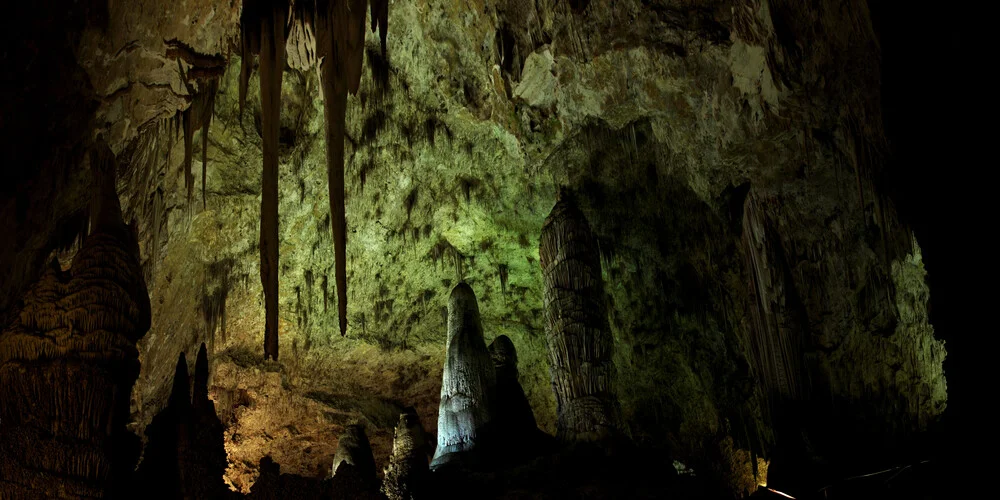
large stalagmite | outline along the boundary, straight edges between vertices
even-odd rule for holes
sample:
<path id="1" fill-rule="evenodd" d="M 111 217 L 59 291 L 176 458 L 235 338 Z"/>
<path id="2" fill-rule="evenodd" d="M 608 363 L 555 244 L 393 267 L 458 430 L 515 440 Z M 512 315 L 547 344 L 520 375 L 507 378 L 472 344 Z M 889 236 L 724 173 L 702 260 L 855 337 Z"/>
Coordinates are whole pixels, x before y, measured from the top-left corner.
<path id="1" fill-rule="evenodd" d="M 431 465 L 432 469 L 451 462 L 480 447 L 487 438 L 493 414 L 493 402 L 496 385 L 496 377 L 493 363 L 484 341 L 479 310 L 475 294 L 469 285 L 462 281 L 452 290 L 448 305 L 448 335 L 441 391 L 438 424 L 438 444 Z"/>
<path id="2" fill-rule="evenodd" d="M 505 335 L 500 335 L 489 346 L 489 352 L 495 365 L 497 382 L 494 417 L 499 431 L 504 435 L 514 440 L 525 440 L 534 438 L 538 427 L 530 405 L 518 380 L 517 355 L 513 342 Z"/>
<path id="3" fill-rule="evenodd" d="M 36 498 L 73 496 L 100 497 L 122 493 L 113 489 L 124 485 L 139 456 L 139 441 L 125 427 L 129 417 L 129 395 L 140 370 L 136 343 L 150 327 L 150 305 L 139 259 L 139 249 L 134 229 L 124 224 L 115 187 L 116 160 L 107 145 L 100 141 L 89 157 L 96 187 L 91 206 L 91 231 L 66 273 L 54 262 L 26 293 L 19 315 L 0 335 L 0 406 L 0 490 L 13 497 Z"/>
<path id="4" fill-rule="evenodd" d="M 203 342 L 198 353 L 193 380 L 193 398 L 186 356 L 181 352 L 176 365 L 173 386 L 168 405 L 156 415 L 146 429 L 147 442 L 142 461 L 137 471 L 136 488 L 149 484 L 156 484 L 159 492 L 174 498 L 222 498 L 227 494 L 227 488 L 222 478 L 228 465 L 224 444 L 224 430 L 221 422 L 216 415 L 214 405 L 209 398 L 207 389 L 209 368 L 206 347 Z"/>
<path id="5" fill-rule="evenodd" d="M 562 193 L 542 227 L 539 252 L 544 279 L 544 300 L 546 312 L 546 334 L 552 382 L 558 405 L 558 438 L 568 441 L 600 441 L 617 436 L 620 420 L 617 400 L 612 391 L 613 362 L 612 355 L 613 342 L 607 317 L 599 255 L 595 239 L 587 221 L 570 195 Z"/>

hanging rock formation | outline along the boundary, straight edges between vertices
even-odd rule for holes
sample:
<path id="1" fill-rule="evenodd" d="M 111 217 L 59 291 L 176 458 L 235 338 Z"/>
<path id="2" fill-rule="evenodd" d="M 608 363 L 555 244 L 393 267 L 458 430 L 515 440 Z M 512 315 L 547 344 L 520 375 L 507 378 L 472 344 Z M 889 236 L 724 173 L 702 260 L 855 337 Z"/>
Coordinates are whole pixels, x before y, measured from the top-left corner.
<path id="1" fill-rule="evenodd" d="M 368 0 L 317 0 L 315 20 L 316 54 L 323 61 L 320 70 L 326 127 L 326 134 L 330 212 L 335 252 L 335 272 L 341 335 L 345 335 L 347 325 L 346 257 L 346 231 L 344 177 L 344 139 L 347 93 L 357 93 L 360 84 L 365 35 L 364 24 Z M 371 0 L 372 30 L 379 27 L 382 52 L 385 56 L 388 4 L 387 0 Z"/>
<path id="2" fill-rule="evenodd" d="M 260 245 L 261 257 L 261 277 L 265 298 L 265 328 L 264 351 L 265 358 L 278 359 L 278 275 L 279 271 L 278 208 L 278 155 L 282 74 L 285 67 L 285 50 L 288 31 L 287 15 L 289 8 L 287 1 L 252 0 L 245 3 L 241 19 L 242 39 L 242 56 L 239 95 L 241 116 L 251 71 L 252 55 L 259 55 L 261 112 L 263 148 L 263 160 Z"/>
<path id="3" fill-rule="evenodd" d="M 206 346 L 202 344 L 196 361 L 194 379 L 194 394 L 192 399 L 186 356 L 181 352 L 176 367 L 172 392 L 167 407 L 154 417 L 146 430 L 148 441 L 138 472 L 137 488 L 152 484 L 172 498 L 219 498 L 228 495 L 228 488 L 222 478 L 228 465 L 224 444 L 224 429 L 215 412 L 214 403 L 207 397 L 208 363 Z"/>
<path id="4" fill-rule="evenodd" d="M 483 439 L 487 439 L 493 414 L 493 402 L 496 385 L 496 376 L 492 360 L 484 342 L 479 310 L 475 294 L 469 285 L 462 281 L 452 290 L 448 306 L 448 325 L 447 352 L 443 372 L 438 423 L 438 441 L 436 451 L 430 467 L 434 469 L 457 459 L 462 455 L 481 447 Z"/>
<path id="5" fill-rule="evenodd" d="M 96 188 L 91 201 L 91 232 L 65 273 L 54 260 L 38 281 L 26 291 L 20 312 L 0 335 L 0 441 L 0 491 L 13 497 L 37 498 L 61 496 L 98 497 L 115 494 L 114 488 L 123 484 L 138 459 L 139 441 L 125 428 L 129 415 L 129 395 L 140 370 L 136 343 L 150 327 L 150 307 L 134 229 L 122 222 L 121 209 L 116 192 L 116 160 L 107 145 L 101 139 L 89 156 Z"/>
<path id="6" fill-rule="evenodd" d="M 384 471 L 382 492 L 389 500 L 411 500 L 415 498 L 419 498 L 428 473 L 426 436 L 416 413 L 411 409 L 400 414 L 399 421 L 394 432 L 393 444 L 388 466 Z"/>
<path id="7" fill-rule="evenodd" d="M 539 255 L 544 278 L 544 301 L 546 312 L 546 334 L 551 376 L 558 403 L 558 437 L 565 441 L 600 441 L 616 436 L 620 420 L 618 404 L 611 385 L 614 368 L 612 358 L 613 341 L 607 318 L 599 255 L 595 239 L 587 221 L 568 194 L 561 193 L 559 198 L 543 225 L 540 240 Z"/>

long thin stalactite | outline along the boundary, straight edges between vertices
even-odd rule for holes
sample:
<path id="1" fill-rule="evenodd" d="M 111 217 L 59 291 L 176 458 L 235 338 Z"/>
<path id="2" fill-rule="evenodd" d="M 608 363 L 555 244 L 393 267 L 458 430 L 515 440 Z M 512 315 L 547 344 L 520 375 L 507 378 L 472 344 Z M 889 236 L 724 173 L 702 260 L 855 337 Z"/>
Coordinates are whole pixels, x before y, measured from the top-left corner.
<path id="1" fill-rule="evenodd" d="M 260 241 L 261 263 L 260 272 L 265 298 L 265 330 L 264 347 L 265 359 L 278 360 L 278 275 L 279 271 L 278 204 L 278 152 L 279 138 L 281 85 L 285 62 L 285 43 L 288 32 L 287 16 L 289 8 L 287 1 L 258 0 L 245 3 L 242 18 L 243 49 L 240 88 L 241 111 L 244 105 L 251 57 L 255 54 L 259 55 L 260 75 L 260 88 L 263 153 Z"/>

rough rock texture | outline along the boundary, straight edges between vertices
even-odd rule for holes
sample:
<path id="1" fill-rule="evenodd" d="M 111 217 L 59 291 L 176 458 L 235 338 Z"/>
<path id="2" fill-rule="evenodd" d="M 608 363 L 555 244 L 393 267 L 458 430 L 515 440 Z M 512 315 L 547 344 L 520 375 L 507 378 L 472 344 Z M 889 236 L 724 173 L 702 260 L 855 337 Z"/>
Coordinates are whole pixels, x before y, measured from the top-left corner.
<path id="1" fill-rule="evenodd" d="M 339 437 L 337 451 L 334 457 L 330 475 L 335 477 L 340 467 L 345 464 L 350 464 L 358 476 L 368 482 L 373 483 L 377 480 L 375 464 L 370 443 L 362 425 L 349 425 Z"/>
<path id="2" fill-rule="evenodd" d="M 606 441 L 621 434 L 621 420 L 618 402 L 613 390 L 614 385 L 613 342 L 609 326 L 597 243 L 587 222 L 570 195 L 562 194 L 556 203 L 542 228 L 539 255 L 545 282 L 546 332 L 553 386 L 557 399 L 559 415 L 558 436 L 563 441 Z"/>
<path id="3" fill-rule="evenodd" d="M 138 439 L 127 430 L 129 395 L 140 370 L 136 345 L 150 326 L 150 308 L 134 227 L 124 225 L 115 186 L 117 163 L 108 146 L 102 142 L 89 155 L 95 189 L 90 206 L 90 231 L 66 272 L 54 260 L 39 280 L 25 293 L 15 320 L 0 333 L 0 432 L 0 493 L 6 498 L 30 498 L 63 496 L 88 498 L 119 494 L 139 456 Z"/>
<path id="4" fill-rule="evenodd" d="M 437 445 L 431 465 L 432 469 L 462 459 L 464 455 L 472 456 L 480 448 L 486 448 L 494 415 L 496 376 L 491 358 L 484 341 L 479 310 L 475 294 L 470 286 L 463 282 L 454 287 L 448 305 L 448 337 L 441 390 L 441 399 L 437 430 Z"/>
<path id="5" fill-rule="evenodd" d="M 409 500 L 422 498 L 422 494 L 426 489 L 426 483 L 428 479 L 428 458 L 432 453 L 423 428 L 418 417 L 414 411 L 407 411 L 399 415 L 399 422 L 395 428 L 391 453 L 388 464 L 384 471 L 383 483 L 381 491 L 389 500 Z"/>
<path id="6" fill-rule="evenodd" d="M 92 185 L 77 161 L 100 130 L 124 167 L 119 189 L 126 220 L 137 220 L 142 267 L 148 274 L 154 313 L 153 328 L 140 344 L 142 372 L 132 401 L 136 434 L 168 401 L 176 356 L 208 343 L 217 373 L 211 395 L 240 404 L 219 409 L 225 417 L 233 478 L 248 490 L 261 457 L 272 452 L 285 471 L 323 477 L 341 427 L 364 410 L 382 426 L 370 436 L 377 462 L 387 458 L 396 417 L 376 419 L 384 399 L 417 406 L 425 427 L 434 428 L 446 329 L 445 292 L 461 279 L 475 286 L 487 336 L 507 335 L 517 347 L 521 384 L 541 427 L 554 433 L 556 416 L 548 372 L 537 236 L 560 186 L 573 188 L 601 248 L 623 418 L 637 443 L 666 448 L 704 475 L 737 457 L 758 457 L 778 447 L 764 382 L 753 373 L 754 307 L 737 186 L 751 185 L 772 230 L 768 247 L 785 255 L 780 267 L 787 325 L 800 324 L 803 369 L 813 377 L 798 419 L 819 433 L 832 428 L 840 434 L 815 448 L 835 461 L 857 466 L 940 418 L 946 395 L 941 363 L 944 352 L 928 321 L 922 256 L 888 196 L 894 179 L 882 176 L 886 146 L 882 132 L 878 27 L 865 2 L 763 0 L 668 2 L 500 2 L 469 8 L 452 2 L 396 0 L 384 19 L 394 26 L 383 56 L 375 37 L 366 42 L 358 94 L 347 96 L 344 136 L 345 287 L 337 287 L 336 251 L 326 228 L 331 225 L 322 95 L 308 55 L 283 74 L 278 149 L 278 342 L 283 353 L 298 353 L 270 368 L 241 354 L 258 351 L 265 317 L 256 237 L 260 221 L 262 147 L 258 78 L 250 79 L 246 121 L 238 119 L 240 2 L 197 0 L 174 3 L 143 1 L 46 6 L 45 2 L 17 2 L 7 20 L 11 47 L 35 37 L 31 49 L 5 51 L 1 137 L 16 146 L 0 187 L 0 261 L 0 319 L 16 318 L 15 304 L 60 246 L 63 262 L 72 257 Z M 208 134 L 194 134 L 192 172 L 202 166 L 203 211 L 189 206 L 177 113 L 192 106 L 189 77 L 222 73 L 214 61 L 228 57 Z M 341 288 L 349 290 L 347 337 L 335 339 L 341 317 L 330 303 Z M 323 403 L 305 396 L 315 391 L 338 396 Z M 824 417 L 854 415 L 831 427 Z M 7 91 L 11 77 L 30 81 Z"/>

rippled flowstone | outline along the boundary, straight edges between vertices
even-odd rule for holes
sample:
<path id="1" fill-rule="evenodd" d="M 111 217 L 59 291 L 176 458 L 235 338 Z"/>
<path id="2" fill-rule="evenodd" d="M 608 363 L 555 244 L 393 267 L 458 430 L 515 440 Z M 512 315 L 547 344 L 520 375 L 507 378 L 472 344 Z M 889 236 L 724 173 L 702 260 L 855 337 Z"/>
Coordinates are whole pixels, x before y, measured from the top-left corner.
<path id="1" fill-rule="evenodd" d="M 115 189 L 116 161 L 110 149 L 101 141 L 89 156 L 97 190 L 91 202 L 91 232 L 66 272 L 54 260 L 38 281 L 25 293 L 19 315 L 0 335 L 0 485 L 0 498 L 101 497 L 115 494 L 114 488 L 125 484 L 139 456 L 139 441 L 125 428 L 129 415 L 129 396 L 140 369 L 136 343 L 150 327 L 150 306 L 134 230 L 122 222 L 121 209 Z"/>

